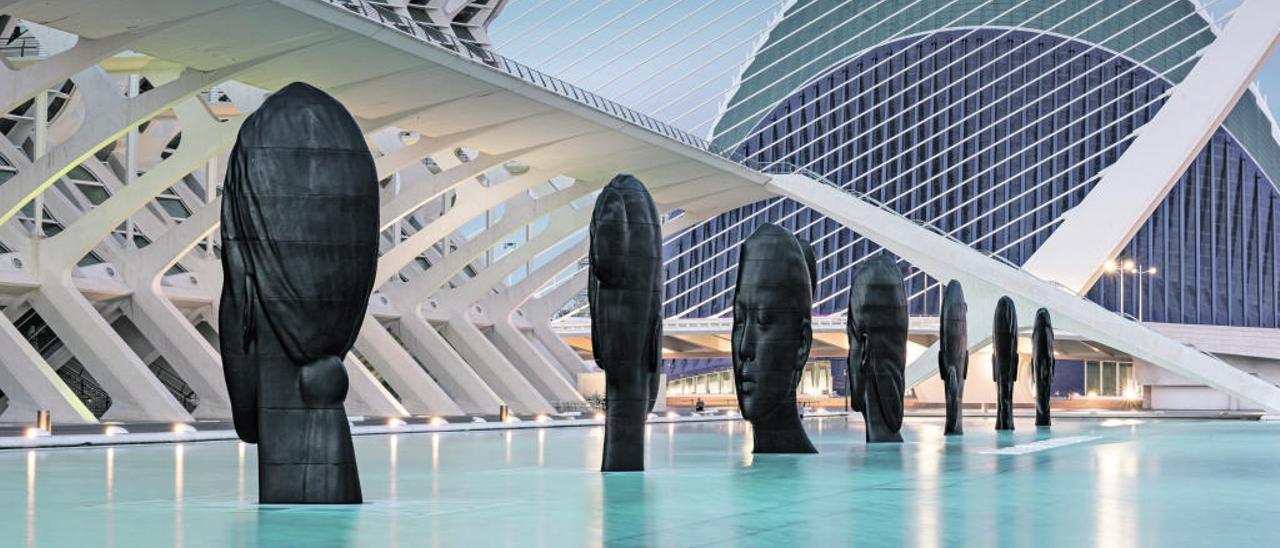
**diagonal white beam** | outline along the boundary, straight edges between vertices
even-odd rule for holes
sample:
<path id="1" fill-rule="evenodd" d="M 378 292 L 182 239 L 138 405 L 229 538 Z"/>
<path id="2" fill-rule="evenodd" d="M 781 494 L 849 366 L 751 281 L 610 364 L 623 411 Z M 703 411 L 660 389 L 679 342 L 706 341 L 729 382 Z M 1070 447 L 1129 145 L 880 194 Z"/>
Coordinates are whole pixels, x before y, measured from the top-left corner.
<path id="1" fill-rule="evenodd" d="M 1280 41 L 1280 11 L 1273 0 L 1248 0 L 1238 10 L 1222 34 L 1206 49 L 1202 58 L 1182 82 L 1173 89 L 1170 98 L 1153 119 L 1140 129 L 1132 145 L 1107 171 L 1086 198 L 1065 214 L 1063 223 L 1039 248 L 1023 267 L 1040 278 L 1057 282 L 1077 293 L 1084 294 L 1099 277 L 1107 260 L 1113 258 L 1132 238 L 1205 146 L 1239 100 Z"/>
<path id="2" fill-rule="evenodd" d="M 1001 263 L 958 241 L 946 238 L 894 212 L 876 206 L 854 194 L 801 175 L 775 176 L 767 185 L 772 190 L 809 206 L 875 242 L 894 254 L 938 279 L 957 279 L 963 284 L 976 319 L 991 309 L 999 295 L 1008 295 L 1016 302 L 1020 317 L 1029 318 L 1038 307 L 1048 308 L 1060 328 L 1123 351 L 1137 358 L 1203 383 L 1272 412 L 1280 411 L 1280 388 L 1240 370 L 1219 359 L 1177 342 L 1113 313 L 1056 285 L 1015 267 Z"/>

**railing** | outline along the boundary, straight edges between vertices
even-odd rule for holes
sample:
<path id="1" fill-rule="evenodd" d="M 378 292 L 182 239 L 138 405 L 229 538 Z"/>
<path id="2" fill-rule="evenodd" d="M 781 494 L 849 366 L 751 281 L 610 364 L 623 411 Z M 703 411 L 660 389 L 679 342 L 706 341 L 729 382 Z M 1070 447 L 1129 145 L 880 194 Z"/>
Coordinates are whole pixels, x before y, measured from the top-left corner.
<path id="1" fill-rule="evenodd" d="M 388 8 L 371 4 L 364 0 L 319 0 L 377 22 L 429 44 L 449 51 L 464 58 L 497 70 L 597 110 L 697 149 L 714 154 L 762 173 L 803 175 L 813 180 L 852 195 L 890 214 L 904 218 L 942 237 L 976 251 L 999 263 L 1016 270 L 1023 271 L 1021 267 L 998 253 L 973 247 L 933 224 L 909 218 L 882 202 L 865 193 L 839 185 L 808 169 L 776 162 L 766 165 L 752 160 L 736 150 L 717 149 L 709 141 L 593 93 L 493 52 L 479 45 L 442 32 L 434 27 L 399 14 Z M 1086 297 L 1059 286 L 1062 290 L 1091 303 Z M 1122 314 L 1122 317 L 1136 321 L 1132 316 Z"/>
<path id="2" fill-rule="evenodd" d="M 727 155 L 714 151 L 709 141 L 593 93 L 493 52 L 479 45 L 442 32 L 434 27 L 399 14 L 387 8 L 371 4 L 363 0 L 319 0 L 377 22 L 432 45 L 449 51 L 464 58 L 500 71 L 594 109 L 687 145 L 733 159 L 733 154 Z"/>
<path id="3" fill-rule="evenodd" d="M 1027 272 L 1020 266 L 1012 262 L 995 252 L 975 248 L 960 240 L 944 230 L 930 223 L 911 219 L 890 207 L 870 196 L 850 188 L 842 187 L 820 175 L 803 168 L 794 168 L 790 173 L 803 175 L 813 180 L 857 197 L 893 215 L 906 219 L 951 241 L 974 250 L 1010 268 L 1030 275 L 1041 281 L 1048 283 L 1084 302 L 1102 309 L 1141 326 L 1142 322 L 1131 314 L 1110 310 L 1090 300 L 1086 296 L 1079 294 L 1056 282 L 1045 280 Z M 1180 343 L 1200 354 L 1219 359 L 1211 354 L 1187 343 Z"/>
<path id="4" fill-rule="evenodd" d="M 43 50 L 38 40 L 30 36 L 18 38 L 11 42 L 6 44 L 0 43 L 0 56 L 7 58 L 38 58 L 44 56 Z"/>

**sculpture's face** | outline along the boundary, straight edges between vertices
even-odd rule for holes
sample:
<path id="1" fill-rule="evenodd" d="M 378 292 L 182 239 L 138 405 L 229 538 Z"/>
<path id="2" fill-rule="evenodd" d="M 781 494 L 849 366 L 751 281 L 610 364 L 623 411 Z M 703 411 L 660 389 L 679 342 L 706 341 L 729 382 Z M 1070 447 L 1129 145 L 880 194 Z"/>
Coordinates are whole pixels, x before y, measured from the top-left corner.
<path id="1" fill-rule="evenodd" d="M 740 313 L 742 317 L 741 326 L 735 325 L 735 333 L 741 333 L 734 346 L 735 358 L 740 373 L 736 377 L 742 412 L 748 420 L 769 417 L 778 405 L 794 405 L 795 389 L 808 357 L 811 337 L 811 321 L 807 311 L 772 309 L 767 298 L 735 308 L 735 324 Z"/>
<path id="2" fill-rule="evenodd" d="M 767 224 L 743 244 L 741 267 L 734 311 L 733 345 L 736 388 L 744 418 L 755 422 L 794 411 L 796 387 L 808 357 L 812 338 L 810 305 L 812 288 L 805 259 L 796 239 L 783 229 Z"/>

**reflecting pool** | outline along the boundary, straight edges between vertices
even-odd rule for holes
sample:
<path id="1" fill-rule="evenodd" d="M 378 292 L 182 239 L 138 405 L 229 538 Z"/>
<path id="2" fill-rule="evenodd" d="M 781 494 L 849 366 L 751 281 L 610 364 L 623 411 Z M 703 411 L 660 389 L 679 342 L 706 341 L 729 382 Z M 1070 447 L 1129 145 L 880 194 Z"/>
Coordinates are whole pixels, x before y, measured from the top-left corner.
<path id="1" fill-rule="evenodd" d="M 661 424 L 648 427 L 648 471 L 642 474 L 599 474 L 602 427 L 357 437 L 356 443 L 366 504 L 346 507 L 259 507 L 256 503 L 256 448 L 233 442 L 0 452 L 0 526 L 4 546 L 522 546 L 918 546 L 1274 546 L 1280 536 L 1280 424 L 1249 421 L 1057 420 L 1050 434 L 1019 417 L 1016 432 L 996 434 L 991 419 L 968 420 L 963 438 L 942 437 L 942 419 L 907 419 L 904 444 L 866 446 L 858 416 L 806 420 L 819 455 L 752 457 L 745 422 Z"/>

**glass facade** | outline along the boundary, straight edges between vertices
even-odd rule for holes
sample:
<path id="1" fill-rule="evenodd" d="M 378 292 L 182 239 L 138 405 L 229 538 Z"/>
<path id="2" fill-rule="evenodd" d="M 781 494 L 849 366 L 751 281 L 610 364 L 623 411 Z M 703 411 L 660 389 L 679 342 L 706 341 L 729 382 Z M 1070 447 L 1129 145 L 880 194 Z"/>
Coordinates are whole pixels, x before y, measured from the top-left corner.
<path id="1" fill-rule="evenodd" d="M 1026 261 L 1054 230 L 1061 215 L 1085 197 L 1103 171 L 1123 153 L 1138 129 L 1158 112 L 1171 80 L 1110 51 L 1044 33 L 985 29 L 974 31 L 944 31 L 879 46 L 815 78 L 782 101 L 748 134 L 739 151 L 764 163 L 805 167 L 838 184 L 864 192 L 913 219 L 948 232 L 976 248 L 999 254 L 1017 265 Z M 1087 295 L 1107 308 L 1161 322 L 1276 327 L 1280 311 L 1277 294 L 1276 188 L 1228 129 L 1220 129 L 1119 257 L 1155 269 L 1155 275 L 1104 276 Z M 789 200 L 770 200 L 727 212 L 668 242 L 667 316 L 712 317 L 731 311 L 739 242 L 763 222 L 781 223 L 812 243 L 820 262 L 815 314 L 833 314 L 845 309 L 851 268 L 880 248 L 823 216 Z M 937 282 L 903 263 L 912 315 L 936 315 L 941 293 Z M 1189 66 L 1165 61 L 1164 67 Z"/>

